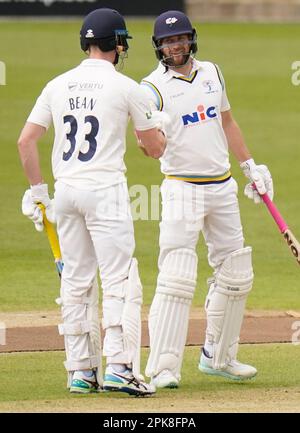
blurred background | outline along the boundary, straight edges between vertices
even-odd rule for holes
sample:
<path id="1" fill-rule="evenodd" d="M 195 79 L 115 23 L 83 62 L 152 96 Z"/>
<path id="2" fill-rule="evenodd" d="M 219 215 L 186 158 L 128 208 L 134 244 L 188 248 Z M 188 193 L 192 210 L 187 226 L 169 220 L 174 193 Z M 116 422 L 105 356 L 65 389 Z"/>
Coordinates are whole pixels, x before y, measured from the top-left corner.
<path id="1" fill-rule="evenodd" d="M 275 202 L 296 236 L 300 239 L 300 186 L 299 177 L 300 157 L 299 148 L 300 126 L 299 117 L 300 85 L 300 25 L 300 0 L 163 0 L 144 3 L 139 0 L 111 1 L 0 0 L 0 70 L 3 76 L 0 85 L 0 311 L 58 309 L 54 301 L 59 292 L 59 284 L 46 236 L 35 231 L 32 223 L 21 214 L 21 199 L 28 186 L 19 161 L 16 144 L 20 132 L 39 94 L 48 81 L 81 62 L 86 57 L 79 47 L 79 32 L 84 14 L 98 7 L 112 7 L 125 15 L 128 29 L 133 38 L 130 42 L 129 58 L 125 60 L 122 72 L 139 81 L 157 66 L 157 62 L 151 43 L 154 17 L 167 10 L 176 9 L 186 12 L 198 32 L 198 59 L 216 62 L 223 72 L 233 113 L 240 126 L 257 163 L 268 165 L 273 176 L 275 191 Z M 256 206 L 242 194 L 246 181 L 236 161 L 232 158 L 232 172 L 240 186 L 239 197 L 246 244 L 252 246 L 255 277 L 254 289 L 249 296 L 247 307 L 251 309 L 275 309 L 279 310 L 300 309 L 300 289 L 299 268 L 264 206 Z M 144 184 L 149 194 L 149 220 L 135 220 L 136 248 L 144 290 L 144 303 L 150 304 L 155 288 L 157 273 L 158 235 L 158 220 L 151 220 L 150 186 L 160 185 L 162 178 L 158 162 L 144 157 L 137 148 L 131 127 L 128 131 L 126 160 L 129 186 Z M 199 270 L 198 287 L 194 302 L 194 306 L 202 306 L 207 292 L 206 279 L 212 274 L 207 264 L 205 246 L 202 239 L 199 243 Z M 40 142 L 40 158 L 45 180 L 53 192 L 53 181 L 50 164 L 53 130 Z"/>
<path id="2" fill-rule="evenodd" d="M 162 0 L 149 2 L 146 4 L 138 0 L 112 0 L 108 1 L 84 0 L 0 0 L 0 15 L 5 16 L 80 16 L 86 14 L 92 10 L 99 7 L 108 7 L 117 9 L 121 14 L 129 16 L 152 16 L 157 15 L 167 10 L 182 10 L 195 20 L 204 22 L 211 21 L 237 21 L 241 22 L 256 21 L 268 22 L 275 21 L 279 22 L 288 21 L 299 21 L 300 17 L 300 0 L 171 0 Z"/>

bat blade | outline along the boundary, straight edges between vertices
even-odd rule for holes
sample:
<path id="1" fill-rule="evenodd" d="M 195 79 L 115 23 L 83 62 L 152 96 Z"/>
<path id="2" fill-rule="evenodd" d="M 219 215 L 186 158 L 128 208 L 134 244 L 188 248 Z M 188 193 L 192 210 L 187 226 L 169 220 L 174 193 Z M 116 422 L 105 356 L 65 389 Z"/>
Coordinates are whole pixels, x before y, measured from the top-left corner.
<path id="1" fill-rule="evenodd" d="M 290 229 L 276 206 L 271 200 L 267 193 L 260 195 L 270 213 L 278 227 L 292 253 L 296 259 L 298 264 L 300 265 L 300 245 L 298 241 Z"/>
<path id="2" fill-rule="evenodd" d="M 285 220 L 283 218 L 278 209 L 275 205 L 270 198 L 267 193 L 261 195 L 261 197 L 268 209 L 273 218 L 277 225 L 281 233 L 283 233 L 287 230 L 289 229 L 287 224 Z"/>
<path id="3" fill-rule="evenodd" d="M 42 211 L 43 215 L 43 222 L 48 239 L 55 261 L 55 265 L 59 276 L 61 279 L 61 276 L 63 268 L 63 263 L 59 243 L 56 232 L 53 226 L 49 221 L 47 218 L 44 205 L 40 203 L 39 206 Z"/>
<path id="4" fill-rule="evenodd" d="M 300 244 L 290 229 L 286 229 L 283 234 L 284 238 L 286 241 L 292 253 L 295 257 L 299 265 L 300 265 Z"/>

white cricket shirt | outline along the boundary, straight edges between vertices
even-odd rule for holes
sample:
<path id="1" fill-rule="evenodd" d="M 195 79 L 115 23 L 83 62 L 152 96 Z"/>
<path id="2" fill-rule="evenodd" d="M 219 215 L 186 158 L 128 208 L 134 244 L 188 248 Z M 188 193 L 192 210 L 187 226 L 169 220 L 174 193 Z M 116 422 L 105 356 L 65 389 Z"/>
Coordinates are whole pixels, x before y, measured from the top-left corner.
<path id="1" fill-rule="evenodd" d="M 219 182 L 231 175 L 229 171 L 230 167 L 227 141 L 222 125 L 221 112 L 229 110 L 230 106 L 226 93 L 224 80 L 218 67 L 210 62 L 201 62 L 194 59 L 191 73 L 189 77 L 182 76 L 176 72 L 166 68 L 161 64 L 149 75 L 142 80 L 141 86 L 151 98 L 157 109 L 167 112 L 171 116 L 172 124 L 171 132 L 168 136 L 167 146 L 163 155 L 160 159 L 162 172 L 168 177 L 199 182 Z"/>
<path id="2" fill-rule="evenodd" d="M 75 68 L 57 77 L 47 84 L 38 99 L 27 121 L 48 128 L 53 121 L 55 132 L 55 138 L 52 153 L 52 166 L 54 178 L 81 189 L 89 189 L 93 190 L 119 183 L 124 182 L 126 169 L 123 158 L 126 149 L 126 132 L 129 116 L 131 116 L 136 130 L 147 130 L 156 126 L 151 114 L 150 106 L 139 84 L 115 70 L 114 66 L 109 61 L 94 59 L 87 59 Z"/>

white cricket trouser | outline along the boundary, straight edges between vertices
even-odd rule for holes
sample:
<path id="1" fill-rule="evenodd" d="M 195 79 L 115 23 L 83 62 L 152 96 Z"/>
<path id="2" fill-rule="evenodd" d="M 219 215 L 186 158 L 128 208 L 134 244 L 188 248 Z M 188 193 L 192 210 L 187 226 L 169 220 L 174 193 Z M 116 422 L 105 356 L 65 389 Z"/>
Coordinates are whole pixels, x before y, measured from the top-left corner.
<path id="1" fill-rule="evenodd" d="M 57 220 L 57 226 L 64 265 L 61 283 L 61 298 L 82 298 L 86 297 L 99 268 L 103 292 L 103 321 L 111 323 L 119 323 L 124 305 L 124 281 L 128 276 L 129 269 L 135 246 L 133 224 L 131 215 L 127 185 L 124 183 L 96 191 L 87 191 L 77 189 L 58 181 L 55 186 L 55 205 Z M 104 341 L 103 354 L 113 360 L 114 356 L 122 360 L 123 344 L 122 330 L 121 326 L 112 326 L 107 329 Z M 71 352 L 70 358 L 81 360 L 88 356 L 88 334 L 67 336 Z M 75 324 L 86 319 L 74 314 L 76 305 L 62 307 L 63 324 Z"/>
<path id="2" fill-rule="evenodd" d="M 202 231 L 208 250 L 208 262 L 216 272 L 224 260 L 230 253 L 243 247 L 244 241 L 237 195 L 237 182 L 231 177 L 228 181 L 219 184 L 203 185 L 197 185 L 174 179 L 165 179 L 161 185 L 162 205 L 162 219 L 160 225 L 160 252 L 158 265 L 160 270 L 167 253 L 174 249 L 185 248 L 196 249 L 200 232 Z"/>
<path id="3" fill-rule="evenodd" d="M 165 179 L 161 187 L 162 203 L 162 219 L 160 225 L 160 246 L 158 283 L 149 314 L 150 354 L 145 373 L 151 377 L 156 375 L 163 369 L 168 368 L 179 380 L 183 354 L 188 326 L 189 309 L 193 295 L 193 285 L 196 281 L 197 269 L 197 262 L 188 260 L 184 263 L 184 257 L 193 258 L 196 248 L 200 232 L 203 233 L 208 249 L 208 258 L 210 266 L 217 272 L 225 259 L 230 253 L 243 247 L 244 242 L 237 196 L 237 182 L 232 178 L 222 184 L 198 185 L 174 179 Z M 183 270 L 189 271 L 189 277 L 184 283 Z M 179 319 L 181 334 L 179 340 L 176 319 Z M 169 265 L 170 259 L 176 256 L 177 263 Z M 169 293 L 169 298 L 165 299 L 162 293 Z M 188 263 L 192 263 L 195 268 L 189 267 Z M 165 326 L 171 321 L 173 326 Z M 185 300 L 188 291 L 189 299 Z M 176 295 L 172 296 L 172 288 Z M 195 274 L 195 278 L 190 277 Z"/>

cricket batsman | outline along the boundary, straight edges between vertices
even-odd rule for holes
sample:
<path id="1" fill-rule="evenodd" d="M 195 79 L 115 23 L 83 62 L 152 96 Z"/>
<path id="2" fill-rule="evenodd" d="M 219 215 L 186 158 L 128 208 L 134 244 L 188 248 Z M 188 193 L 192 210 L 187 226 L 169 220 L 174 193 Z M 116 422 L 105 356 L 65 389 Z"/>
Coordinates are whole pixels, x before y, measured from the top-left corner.
<path id="1" fill-rule="evenodd" d="M 142 80 L 141 86 L 151 99 L 155 108 L 169 115 L 171 123 L 167 148 L 160 158 L 161 170 L 165 177 L 161 187 L 162 211 L 160 227 L 157 287 L 149 315 L 150 353 L 145 373 L 156 387 L 177 388 L 181 377 L 181 368 L 188 327 L 189 312 L 195 289 L 198 270 L 196 248 L 201 232 L 208 250 L 208 261 L 214 273 L 208 281 L 208 292 L 205 304 L 207 319 L 206 340 L 200 355 L 199 370 L 204 373 L 236 380 L 250 379 L 256 375 L 256 369 L 237 360 L 239 337 L 247 298 L 252 288 L 253 278 L 251 247 L 245 246 L 237 195 L 238 187 L 230 171 L 229 150 L 238 161 L 249 182 L 245 188 L 245 194 L 256 202 L 261 202 L 260 194 L 268 193 L 273 198 L 273 184 L 269 169 L 264 165 L 257 165 L 246 146 L 240 129 L 233 116 L 226 92 L 225 82 L 219 66 L 209 61 L 200 61 L 195 58 L 197 50 L 197 34 L 188 17 L 182 12 L 171 10 L 161 14 L 155 21 L 152 40 L 155 53 L 159 63 L 156 69 Z M 257 191 L 252 188 L 254 182 Z"/>

